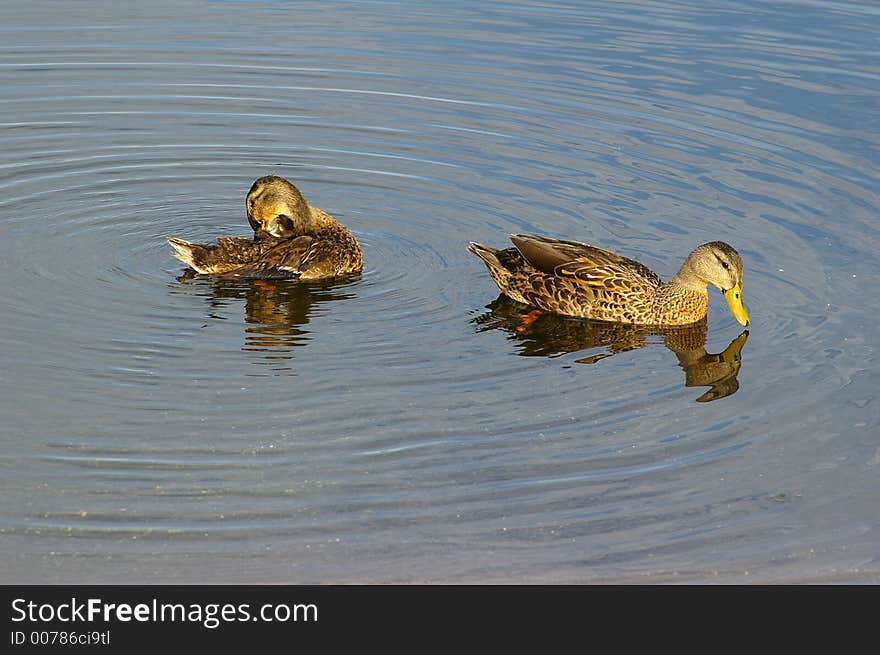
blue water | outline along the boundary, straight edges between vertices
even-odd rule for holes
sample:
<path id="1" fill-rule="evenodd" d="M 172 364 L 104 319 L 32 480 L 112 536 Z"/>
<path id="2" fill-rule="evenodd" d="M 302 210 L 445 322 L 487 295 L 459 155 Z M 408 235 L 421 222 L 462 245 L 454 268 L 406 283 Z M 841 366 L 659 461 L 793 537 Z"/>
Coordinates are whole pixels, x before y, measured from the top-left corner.
<path id="1" fill-rule="evenodd" d="M 319 582 L 880 582 L 880 424 L 877 311 L 880 10 L 869 3 L 643 2 L 194 2 L 178 5 L 35 1 L 0 7 L 0 396 L 0 578 L 7 582 Z M 744 256 L 744 296 L 752 321 L 746 336 L 712 290 L 704 344 L 682 352 L 659 334 L 610 331 L 589 323 L 546 317 L 519 331 L 523 309 L 501 301 L 483 265 L 464 249 L 471 240 L 502 247 L 515 231 L 591 242 L 641 261 L 667 279 L 699 242 L 724 239 Z M 291 178 L 310 201 L 349 225 L 364 246 L 365 270 L 358 279 L 312 285 L 187 280 L 164 239 L 171 235 L 202 241 L 248 232 L 243 198 L 254 179 L 269 172 Z M 736 366 L 713 357 L 738 342 Z"/>

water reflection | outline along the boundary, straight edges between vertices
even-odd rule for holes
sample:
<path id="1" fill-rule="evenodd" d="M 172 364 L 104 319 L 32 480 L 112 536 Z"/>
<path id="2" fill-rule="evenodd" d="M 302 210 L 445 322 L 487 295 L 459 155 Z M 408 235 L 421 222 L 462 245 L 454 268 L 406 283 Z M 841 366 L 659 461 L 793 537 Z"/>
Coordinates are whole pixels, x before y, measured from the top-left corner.
<path id="1" fill-rule="evenodd" d="M 245 312 L 244 344 L 242 350 L 263 353 L 264 359 L 275 360 L 291 359 L 293 347 L 305 345 L 308 341 L 309 330 L 304 328 L 321 304 L 332 301 L 352 298 L 355 294 L 342 290 L 341 285 L 349 283 L 359 276 L 351 276 L 330 281 L 304 282 L 293 280 L 228 279 L 212 278 L 200 275 L 188 268 L 177 280 L 182 285 L 193 285 L 207 290 L 208 317 L 213 318 L 226 318 L 221 315 L 221 308 L 228 306 L 230 300 L 243 300 Z"/>
<path id="2" fill-rule="evenodd" d="M 603 348 L 605 352 L 577 359 L 577 363 L 592 364 L 616 353 L 637 349 L 647 345 L 651 336 L 662 336 L 666 347 L 675 354 L 685 374 L 685 387 L 711 387 L 697 398 L 697 402 L 706 402 L 730 396 L 740 388 L 737 376 L 742 364 L 741 352 L 748 336 L 748 331 L 744 331 L 719 354 L 708 353 L 705 348 L 707 330 L 705 321 L 689 326 L 664 328 L 591 321 L 535 311 L 502 295 L 486 307 L 490 310 L 472 320 L 481 330 L 500 329 L 510 333 L 511 338 L 517 341 L 521 355 L 553 357 L 588 349 Z"/>

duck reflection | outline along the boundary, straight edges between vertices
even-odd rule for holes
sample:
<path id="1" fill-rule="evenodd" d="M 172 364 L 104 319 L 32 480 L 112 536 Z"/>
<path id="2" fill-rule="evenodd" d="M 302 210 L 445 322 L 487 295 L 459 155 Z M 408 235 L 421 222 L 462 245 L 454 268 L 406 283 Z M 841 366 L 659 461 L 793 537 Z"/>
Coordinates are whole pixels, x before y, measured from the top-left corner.
<path id="1" fill-rule="evenodd" d="M 665 346 L 675 354 L 685 374 L 685 387 L 711 387 L 697 398 L 697 402 L 708 402 L 731 395 L 739 389 L 737 376 L 742 363 L 741 352 L 749 333 L 745 330 L 720 353 L 711 355 L 705 348 L 707 331 L 705 320 L 692 325 L 667 328 L 592 321 L 532 310 L 526 306 L 502 295 L 487 307 L 489 311 L 473 319 L 481 331 L 500 329 L 509 333 L 518 343 L 521 355 L 553 357 L 588 349 L 603 348 L 605 352 L 577 359 L 577 363 L 595 363 L 616 353 L 637 349 L 647 345 L 651 336 L 662 336 Z"/>
<path id="2" fill-rule="evenodd" d="M 190 268 L 176 279 L 182 285 L 194 285 L 208 290 L 207 299 L 210 310 L 207 314 L 214 318 L 221 318 L 219 310 L 228 305 L 230 300 L 243 300 L 245 308 L 245 333 L 243 350 L 262 353 L 266 360 L 283 360 L 292 358 L 292 348 L 307 344 L 309 331 L 305 328 L 319 305 L 331 301 L 351 298 L 355 295 L 343 289 L 358 275 L 347 276 L 330 281 L 266 280 L 258 279 L 212 278 L 200 275 Z"/>

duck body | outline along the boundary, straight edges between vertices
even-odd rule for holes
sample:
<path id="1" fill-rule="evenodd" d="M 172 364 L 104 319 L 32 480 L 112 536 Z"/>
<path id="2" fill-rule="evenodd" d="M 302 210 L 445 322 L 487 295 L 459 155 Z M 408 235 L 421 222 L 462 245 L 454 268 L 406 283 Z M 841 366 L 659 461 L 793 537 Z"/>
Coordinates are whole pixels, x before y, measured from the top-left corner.
<path id="1" fill-rule="evenodd" d="M 742 260 L 734 248 L 720 241 L 701 245 L 690 254 L 674 277 L 664 284 L 659 276 L 641 263 L 589 244 L 526 234 L 515 234 L 510 237 L 514 248 L 496 249 L 477 243 L 468 245 L 469 251 L 484 261 L 492 278 L 504 294 L 514 300 L 551 312 L 575 317 L 640 325 L 688 325 L 706 318 L 708 305 L 707 286 L 711 284 L 723 291 L 734 317 L 743 325 L 748 325 L 748 316 L 742 301 Z"/>
<path id="2" fill-rule="evenodd" d="M 308 204 L 297 188 L 283 177 L 265 176 L 255 181 L 246 198 L 247 219 L 254 231 L 254 238 L 236 237 L 219 237 L 216 244 L 197 244 L 175 237 L 168 238 L 176 257 L 199 273 L 229 277 L 320 279 L 360 272 L 362 268 L 362 251 L 354 235 L 341 223 L 325 212 Z"/>

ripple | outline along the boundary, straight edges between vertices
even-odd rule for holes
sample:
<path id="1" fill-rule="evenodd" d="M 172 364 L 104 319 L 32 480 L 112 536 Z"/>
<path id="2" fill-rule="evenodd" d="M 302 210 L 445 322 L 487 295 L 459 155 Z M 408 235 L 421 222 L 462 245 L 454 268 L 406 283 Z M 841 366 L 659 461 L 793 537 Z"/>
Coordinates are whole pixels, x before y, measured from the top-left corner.
<path id="1" fill-rule="evenodd" d="M 871 386 L 877 347 L 869 299 L 876 284 L 876 131 L 868 128 L 878 80 L 871 7 L 803 2 L 796 6 L 611 3 L 597 7 L 487 3 L 399 13 L 380 3 L 302 6 L 300 39 L 288 39 L 289 8 L 256 3 L 244 13 L 234 4 L 195 22 L 198 7 L 183 7 L 173 26 L 147 6 L 124 18 L 112 8 L 96 16 L 90 3 L 63 8 L 64 24 L 46 24 L 42 3 L 32 3 L 6 28 L 0 59 L 0 216 L 2 390 L 9 406 L 3 472 L 12 483 L 0 534 L 30 551 L 149 556 L 157 543 L 169 554 L 230 552 L 254 562 L 251 542 L 294 553 L 322 543 L 346 544 L 309 561 L 307 580 L 387 579 L 400 562 L 441 579 L 483 579 L 528 567 L 530 580 L 579 579 L 691 567 L 753 567 L 757 556 L 787 554 L 779 524 L 808 544 L 819 534 L 856 534 L 874 515 L 859 502 L 847 519 L 841 505 L 870 494 L 877 447 L 863 434 L 878 427 Z M 732 393 L 700 404 L 676 353 L 655 333 L 630 349 L 612 341 L 557 341 L 538 354 L 512 324 L 486 326 L 498 290 L 465 247 L 470 240 L 501 246 L 517 231 L 593 242 L 642 261 L 667 279 L 696 244 L 720 238 L 736 246 L 745 260 L 744 296 L 753 320 Z M 248 232 L 242 200 L 253 179 L 270 171 L 294 179 L 309 200 L 349 225 L 364 246 L 363 274 L 319 285 L 230 283 L 187 277 L 165 243 L 170 234 L 201 241 Z M 741 331 L 712 290 L 705 351 L 719 354 Z M 290 563 L 276 554 L 251 570 L 290 571 Z M 415 545 L 404 558 L 389 543 Z M 244 39 L 228 37 L 231 15 Z M 764 580 L 784 569 L 761 564 Z"/>

